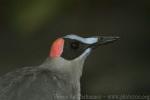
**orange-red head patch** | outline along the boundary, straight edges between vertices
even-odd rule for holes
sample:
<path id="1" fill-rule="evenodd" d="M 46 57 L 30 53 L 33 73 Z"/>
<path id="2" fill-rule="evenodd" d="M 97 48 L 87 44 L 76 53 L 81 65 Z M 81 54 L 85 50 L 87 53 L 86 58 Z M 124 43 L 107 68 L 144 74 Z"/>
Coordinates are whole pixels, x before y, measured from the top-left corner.
<path id="1" fill-rule="evenodd" d="M 51 47 L 51 50 L 49 55 L 51 58 L 60 57 L 63 51 L 64 43 L 64 39 L 62 38 L 58 38 L 58 39 L 54 41 Z"/>

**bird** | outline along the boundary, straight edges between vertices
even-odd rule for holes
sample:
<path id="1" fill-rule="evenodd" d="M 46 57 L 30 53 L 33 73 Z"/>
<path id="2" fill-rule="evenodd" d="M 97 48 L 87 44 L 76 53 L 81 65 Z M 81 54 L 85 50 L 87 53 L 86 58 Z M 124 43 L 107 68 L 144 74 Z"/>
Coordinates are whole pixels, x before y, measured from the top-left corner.
<path id="1" fill-rule="evenodd" d="M 49 51 L 48 56 L 44 62 L 38 66 L 30 67 L 24 67 L 7 73 L 0 77 L 0 100 L 80 100 L 81 98 L 80 79 L 82 75 L 82 72 L 84 64 L 87 58 L 91 53 L 93 50 L 102 45 L 114 42 L 114 41 L 118 40 L 119 37 L 115 36 L 105 36 L 97 35 L 99 36 L 82 37 L 78 35 L 74 34 L 68 34 L 66 35 L 55 39 L 52 44 Z"/>

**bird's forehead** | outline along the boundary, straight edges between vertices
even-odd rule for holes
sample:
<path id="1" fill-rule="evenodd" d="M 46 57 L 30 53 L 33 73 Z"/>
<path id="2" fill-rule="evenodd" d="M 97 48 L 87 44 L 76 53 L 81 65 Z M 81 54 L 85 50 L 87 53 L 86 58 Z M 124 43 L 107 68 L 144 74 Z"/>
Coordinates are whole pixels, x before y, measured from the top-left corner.
<path id="1" fill-rule="evenodd" d="M 67 38 L 79 41 L 86 44 L 93 44 L 97 42 L 98 42 L 98 38 L 96 37 L 92 37 L 86 38 L 82 37 L 72 34 L 71 35 L 67 35 L 63 37 L 66 38 Z"/>

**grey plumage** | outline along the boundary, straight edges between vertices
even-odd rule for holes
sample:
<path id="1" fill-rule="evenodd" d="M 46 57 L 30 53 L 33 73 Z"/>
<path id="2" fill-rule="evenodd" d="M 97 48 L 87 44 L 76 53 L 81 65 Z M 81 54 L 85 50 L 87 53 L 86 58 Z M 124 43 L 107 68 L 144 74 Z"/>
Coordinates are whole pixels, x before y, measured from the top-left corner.
<path id="1" fill-rule="evenodd" d="M 5 75 L 0 78 L 0 100 L 80 100 L 80 78 L 82 74 L 82 71 L 84 63 L 87 57 L 95 47 L 99 46 L 103 44 L 109 43 L 119 38 L 117 37 L 108 37 L 100 36 L 88 38 L 85 38 L 74 35 L 68 35 L 66 36 L 56 40 L 56 42 L 54 42 L 52 50 L 54 54 L 50 55 L 46 60 L 44 63 L 39 66 L 33 67 L 25 67 L 9 73 Z"/>
<path id="2" fill-rule="evenodd" d="M 11 72 L 7 74 L 0 78 L 0 100 L 77 100 L 79 97 L 79 88 L 78 90 L 79 80 L 73 79 L 75 80 L 72 80 L 70 75 L 64 72 L 59 72 L 56 70 L 51 70 L 51 64 L 50 59 L 47 59 L 45 63 L 40 66 L 34 67 L 26 67 L 13 72 Z M 46 64 L 46 68 L 45 66 Z"/>

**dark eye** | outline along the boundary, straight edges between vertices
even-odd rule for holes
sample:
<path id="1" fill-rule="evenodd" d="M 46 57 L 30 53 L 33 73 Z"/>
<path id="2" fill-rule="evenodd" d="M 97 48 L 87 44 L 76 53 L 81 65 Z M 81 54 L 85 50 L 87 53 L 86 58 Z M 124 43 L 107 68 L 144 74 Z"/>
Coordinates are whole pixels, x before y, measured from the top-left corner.
<path id="1" fill-rule="evenodd" d="M 72 42 L 71 44 L 71 48 L 74 49 L 78 49 L 80 45 L 80 43 L 78 42 Z"/>
<path id="2" fill-rule="evenodd" d="M 105 38 L 101 37 L 100 36 L 100 40 L 103 40 Z"/>

